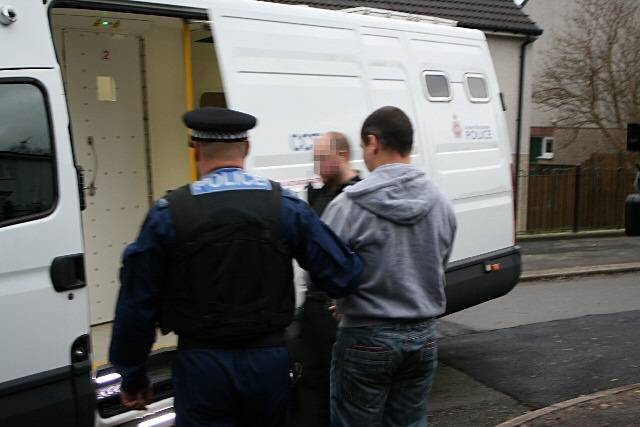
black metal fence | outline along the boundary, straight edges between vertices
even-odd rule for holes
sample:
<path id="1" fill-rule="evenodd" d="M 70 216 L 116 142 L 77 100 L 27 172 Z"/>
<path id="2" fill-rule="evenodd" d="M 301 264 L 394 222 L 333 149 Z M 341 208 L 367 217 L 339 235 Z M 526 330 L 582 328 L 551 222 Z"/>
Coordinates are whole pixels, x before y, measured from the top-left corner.
<path id="1" fill-rule="evenodd" d="M 562 167 L 544 167 L 532 168 L 526 178 L 528 185 L 527 220 L 527 231 L 533 233 L 551 231 L 576 231 L 589 229 L 622 228 L 624 224 L 624 201 L 628 194 L 634 192 L 635 171 L 619 168 L 615 169 L 589 168 L 578 166 L 564 166 Z"/>

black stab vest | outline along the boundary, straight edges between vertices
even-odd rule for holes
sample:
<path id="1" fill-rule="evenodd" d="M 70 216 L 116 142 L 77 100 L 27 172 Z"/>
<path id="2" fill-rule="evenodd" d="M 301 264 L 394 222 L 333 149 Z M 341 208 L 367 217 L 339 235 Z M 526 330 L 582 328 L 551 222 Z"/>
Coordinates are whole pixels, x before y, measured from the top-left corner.
<path id="1" fill-rule="evenodd" d="M 164 334 L 173 331 L 180 336 L 212 343 L 230 344 L 259 338 L 282 330 L 292 322 L 295 306 L 295 294 L 293 282 L 292 256 L 280 233 L 281 191 L 278 183 L 271 182 L 272 190 L 239 190 L 216 192 L 194 196 L 187 185 L 166 195 L 176 229 L 176 244 L 170 257 L 169 275 L 163 285 L 160 300 L 160 326 Z"/>
<path id="2" fill-rule="evenodd" d="M 307 198 L 309 204 L 318 216 L 322 216 L 324 211 L 331 201 L 343 191 L 345 187 L 355 184 L 361 180 L 360 176 L 357 175 L 350 180 L 341 184 L 335 192 L 330 192 L 326 185 L 318 189 L 313 188 L 310 184 L 307 187 Z"/>

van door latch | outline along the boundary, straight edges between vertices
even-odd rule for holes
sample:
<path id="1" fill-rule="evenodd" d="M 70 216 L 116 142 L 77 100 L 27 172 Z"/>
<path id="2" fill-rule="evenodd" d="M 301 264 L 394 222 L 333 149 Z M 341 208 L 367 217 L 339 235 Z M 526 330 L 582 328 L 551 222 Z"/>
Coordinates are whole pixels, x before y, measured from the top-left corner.
<path id="1" fill-rule="evenodd" d="M 95 147 L 94 140 L 93 136 L 87 136 L 87 145 L 91 148 L 93 155 L 94 164 L 93 171 L 93 175 L 89 184 L 82 189 L 88 190 L 90 196 L 95 196 L 97 188 L 95 184 L 96 184 L 96 180 L 98 172 L 99 163 L 98 162 L 98 155 L 97 151 Z"/>
<path id="2" fill-rule="evenodd" d="M 69 255 L 56 257 L 51 264 L 50 271 L 51 280 L 54 288 L 57 292 L 65 292 L 81 288 L 86 286 L 84 262 L 84 254 L 75 254 L 73 255 Z"/>

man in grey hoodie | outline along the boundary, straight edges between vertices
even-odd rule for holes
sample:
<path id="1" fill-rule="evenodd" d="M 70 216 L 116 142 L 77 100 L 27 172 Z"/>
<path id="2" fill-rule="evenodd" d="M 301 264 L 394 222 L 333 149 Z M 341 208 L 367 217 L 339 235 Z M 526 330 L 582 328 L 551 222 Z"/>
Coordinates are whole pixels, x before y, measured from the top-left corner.
<path id="1" fill-rule="evenodd" d="M 331 424 L 335 427 L 381 426 L 414 427 L 427 425 L 427 398 L 437 363 L 436 346 L 434 334 L 435 318 L 445 311 L 445 268 L 450 255 L 456 228 L 456 221 L 452 205 L 425 173 L 409 163 L 413 142 L 413 129 L 409 118 L 397 107 L 383 107 L 372 113 L 364 122 L 361 132 L 363 155 L 367 167 L 372 173 L 362 181 L 345 189 L 327 208 L 322 218 L 365 262 L 360 288 L 354 294 L 338 301 L 336 310 L 342 316 L 333 353 L 331 373 Z"/>

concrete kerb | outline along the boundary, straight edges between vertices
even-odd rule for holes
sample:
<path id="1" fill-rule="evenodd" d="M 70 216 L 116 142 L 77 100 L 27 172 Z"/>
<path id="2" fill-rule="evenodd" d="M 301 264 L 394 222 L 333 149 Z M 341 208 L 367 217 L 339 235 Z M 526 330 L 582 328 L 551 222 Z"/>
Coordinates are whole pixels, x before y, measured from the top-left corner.
<path id="1" fill-rule="evenodd" d="M 523 424 L 534 420 L 545 415 L 561 410 L 589 401 L 613 395 L 638 388 L 640 390 L 640 383 L 639 383 L 606 390 L 589 395 L 584 396 L 551 405 L 545 408 L 530 412 L 497 425 L 494 427 L 517 427 Z"/>
<path id="2" fill-rule="evenodd" d="M 640 271 L 640 263 L 623 263 L 619 264 L 615 264 L 567 268 L 543 270 L 529 272 L 525 272 L 521 275 L 520 282 L 524 282 L 555 279 L 564 277 L 587 276 L 602 274 L 623 273 Z"/>
<path id="3" fill-rule="evenodd" d="M 541 234 L 525 234 L 517 235 L 516 241 L 549 240 L 576 239 L 584 238 L 605 237 L 618 237 L 625 236 L 625 229 L 607 229 L 605 230 L 597 230 L 573 232 L 539 233 Z"/>

